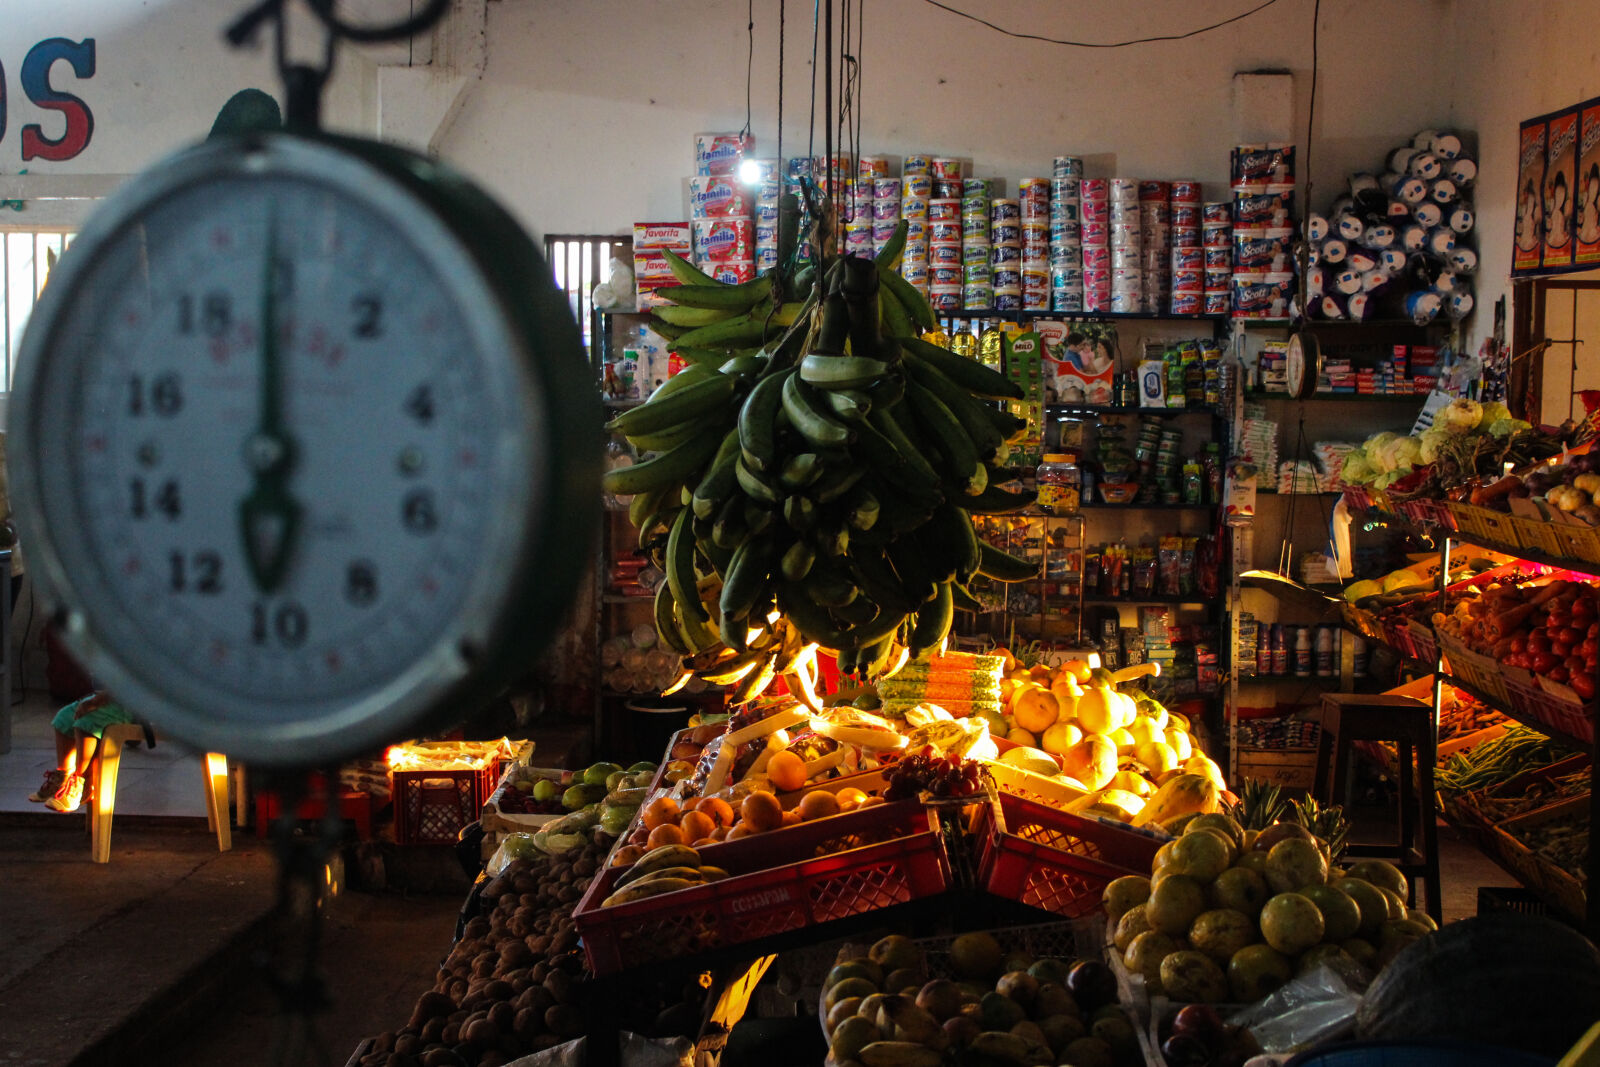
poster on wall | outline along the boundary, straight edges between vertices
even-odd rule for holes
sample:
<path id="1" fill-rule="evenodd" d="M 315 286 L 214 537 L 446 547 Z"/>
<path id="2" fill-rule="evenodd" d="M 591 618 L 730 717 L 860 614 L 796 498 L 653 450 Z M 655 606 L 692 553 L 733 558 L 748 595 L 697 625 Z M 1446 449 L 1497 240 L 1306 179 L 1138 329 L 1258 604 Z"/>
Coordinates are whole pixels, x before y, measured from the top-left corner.
<path id="1" fill-rule="evenodd" d="M 1573 263 L 1574 202 L 1577 190 L 1576 160 L 1578 137 L 1579 109 L 1575 108 L 1548 119 L 1546 139 L 1546 163 L 1544 179 L 1544 234 L 1540 266 L 1546 270 L 1570 268 Z"/>
<path id="2" fill-rule="evenodd" d="M 1517 180 L 1517 206 L 1515 228 L 1515 244 L 1512 266 L 1514 272 L 1530 272 L 1539 270 L 1543 243 L 1543 179 L 1546 160 L 1546 118 L 1522 122 L 1519 140 L 1519 166 Z"/>
<path id="3" fill-rule="evenodd" d="M 1575 207 L 1575 264 L 1582 266 L 1600 265 L 1600 99 L 1583 106 L 1580 113 L 1577 165 L 1578 180 Z"/>

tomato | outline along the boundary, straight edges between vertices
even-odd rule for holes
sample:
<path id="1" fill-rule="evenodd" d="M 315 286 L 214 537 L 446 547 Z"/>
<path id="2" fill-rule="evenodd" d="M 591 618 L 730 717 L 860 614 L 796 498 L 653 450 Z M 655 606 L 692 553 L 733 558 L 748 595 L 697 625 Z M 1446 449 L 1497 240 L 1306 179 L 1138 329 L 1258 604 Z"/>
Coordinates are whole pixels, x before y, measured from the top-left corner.
<path id="1" fill-rule="evenodd" d="M 1558 639 L 1563 642 L 1570 645 L 1578 645 L 1584 638 L 1584 632 L 1575 626 L 1567 626 L 1563 627 L 1559 635 L 1552 634 L 1552 640 Z"/>
<path id="2" fill-rule="evenodd" d="M 1541 675 L 1548 674 L 1560 661 L 1548 651 L 1541 651 L 1532 655 L 1529 669 Z"/>
<path id="3" fill-rule="evenodd" d="M 1586 631 L 1586 636 L 1592 639 L 1600 639 L 1600 622 L 1590 623 Z"/>
<path id="4" fill-rule="evenodd" d="M 1519 633 L 1511 638 L 1510 650 L 1514 653 L 1520 653 L 1526 650 L 1526 639 L 1524 635 Z"/>
<path id="5" fill-rule="evenodd" d="M 1568 668 L 1563 665 L 1558 664 L 1545 674 L 1552 681 L 1565 684 L 1569 680 L 1570 674 Z"/>
<path id="6" fill-rule="evenodd" d="M 1573 606 L 1572 614 L 1575 625 L 1587 625 L 1595 620 L 1597 613 L 1596 605 L 1593 600 L 1586 598 L 1581 598 Z"/>
<path id="7" fill-rule="evenodd" d="M 1595 696 L 1596 686 L 1593 670 L 1585 672 L 1575 672 L 1570 675 L 1568 682 L 1580 698 L 1586 701 L 1591 699 Z"/>
<path id="8" fill-rule="evenodd" d="M 1567 613 L 1552 606 L 1545 619 L 1545 625 L 1549 628 L 1554 629 L 1558 629 L 1569 624 L 1569 617 Z"/>
<path id="9" fill-rule="evenodd" d="M 1598 653 L 1600 653 L 1600 641 L 1592 637 L 1587 638 L 1577 646 L 1577 652 L 1582 655 L 1592 658 Z"/>
<path id="10" fill-rule="evenodd" d="M 1580 672 L 1585 669 L 1586 661 L 1584 657 L 1580 655 L 1574 654 L 1568 656 L 1563 662 L 1565 667 L 1571 672 L 1575 673 Z"/>
<path id="11" fill-rule="evenodd" d="M 1572 646 L 1562 641 L 1551 641 L 1549 652 L 1558 660 L 1563 660 L 1572 654 Z"/>
<path id="12" fill-rule="evenodd" d="M 1536 654 L 1549 652 L 1551 642 L 1544 630 L 1533 630 L 1528 634 L 1526 646 L 1528 651 Z"/>

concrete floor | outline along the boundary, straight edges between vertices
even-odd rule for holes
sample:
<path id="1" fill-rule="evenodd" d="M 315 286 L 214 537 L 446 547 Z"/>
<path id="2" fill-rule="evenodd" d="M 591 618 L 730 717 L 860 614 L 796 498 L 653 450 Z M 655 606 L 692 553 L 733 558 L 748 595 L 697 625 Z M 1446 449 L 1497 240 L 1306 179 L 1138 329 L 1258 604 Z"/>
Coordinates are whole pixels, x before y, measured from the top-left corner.
<path id="1" fill-rule="evenodd" d="M 110 864 L 91 864 L 84 816 L 57 816 L 21 799 L 40 779 L 39 754 L 48 741 L 49 702 L 33 699 L 17 709 L 13 752 L 0 758 L 0 917 L 0 1067 L 83 1065 L 343 1064 L 364 1037 L 402 1024 L 449 948 L 468 883 L 448 849 L 394 849 L 379 852 L 398 882 L 432 891 L 344 892 L 326 909 L 318 960 L 333 1003 L 305 1031 L 285 1022 L 275 995 L 253 958 L 278 941 L 271 921 L 277 868 L 270 848 L 250 831 L 235 831 L 233 850 L 220 853 L 202 818 L 198 765 L 174 743 L 130 755 L 123 771 Z M 1444 916 L 1448 920 L 1475 914 L 1478 885 L 1511 885 L 1514 881 L 1446 827 L 1440 835 Z M 196 814 L 183 813 L 191 794 Z"/>

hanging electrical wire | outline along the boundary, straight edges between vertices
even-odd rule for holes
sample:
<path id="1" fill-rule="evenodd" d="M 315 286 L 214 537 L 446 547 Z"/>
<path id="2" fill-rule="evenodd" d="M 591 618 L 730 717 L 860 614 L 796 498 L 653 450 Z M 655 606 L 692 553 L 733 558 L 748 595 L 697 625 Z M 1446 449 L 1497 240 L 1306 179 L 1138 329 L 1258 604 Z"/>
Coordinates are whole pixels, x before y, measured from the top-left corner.
<path id="1" fill-rule="evenodd" d="M 746 88 L 746 118 L 740 133 L 740 145 L 747 144 L 752 132 L 752 97 L 754 38 L 753 0 L 747 0 L 747 65 Z"/>
<path id="2" fill-rule="evenodd" d="M 1267 0 L 1239 14 L 1209 25 L 1181 33 L 1165 34 L 1114 42 L 1087 42 L 1012 31 L 980 17 L 961 10 L 938 0 L 924 0 L 930 5 L 962 18 L 970 20 L 1009 37 L 1073 47 L 1109 49 L 1163 41 L 1185 40 L 1223 27 L 1249 17 L 1275 4 L 1279 0 Z"/>

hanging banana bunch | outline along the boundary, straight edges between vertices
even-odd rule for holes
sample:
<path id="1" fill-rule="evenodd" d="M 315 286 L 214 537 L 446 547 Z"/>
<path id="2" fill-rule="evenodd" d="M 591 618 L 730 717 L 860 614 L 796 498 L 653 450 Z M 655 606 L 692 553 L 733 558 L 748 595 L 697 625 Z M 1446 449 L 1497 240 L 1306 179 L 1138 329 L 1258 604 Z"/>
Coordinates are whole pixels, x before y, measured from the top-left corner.
<path id="1" fill-rule="evenodd" d="M 815 652 L 833 651 L 841 672 L 871 679 L 944 643 L 956 608 L 976 606 L 966 586 L 976 574 L 1011 583 L 1036 576 L 1037 566 L 994 548 L 976 537 L 971 515 L 1015 512 L 1031 499 L 999 488 L 1010 446 L 1026 425 L 995 402 L 1021 398 L 1021 390 L 1001 373 L 917 337 L 937 324 L 928 301 L 898 273 L 907 227 L 903 221 L 874 260 L 849 255 L 826 260 L 820 275 L 808 268 L 787 288 L 776 272 L 742 285 L 721 285 L 669 253 L 678 285 L 658 291 L 674 303 L 652 313 L 691 365 L 608 425 L 652 458 L 605 474 L 606 491 L 633 497 L 628 511 L 641 543 L 667 575 L 655 599 L 655 622 L 663 643 L 685 657 L 680 685 L 693 675 L 731 688 L 732 704 L 755 699 L 779 676 L 802 702 L 815 703 Z"/>

